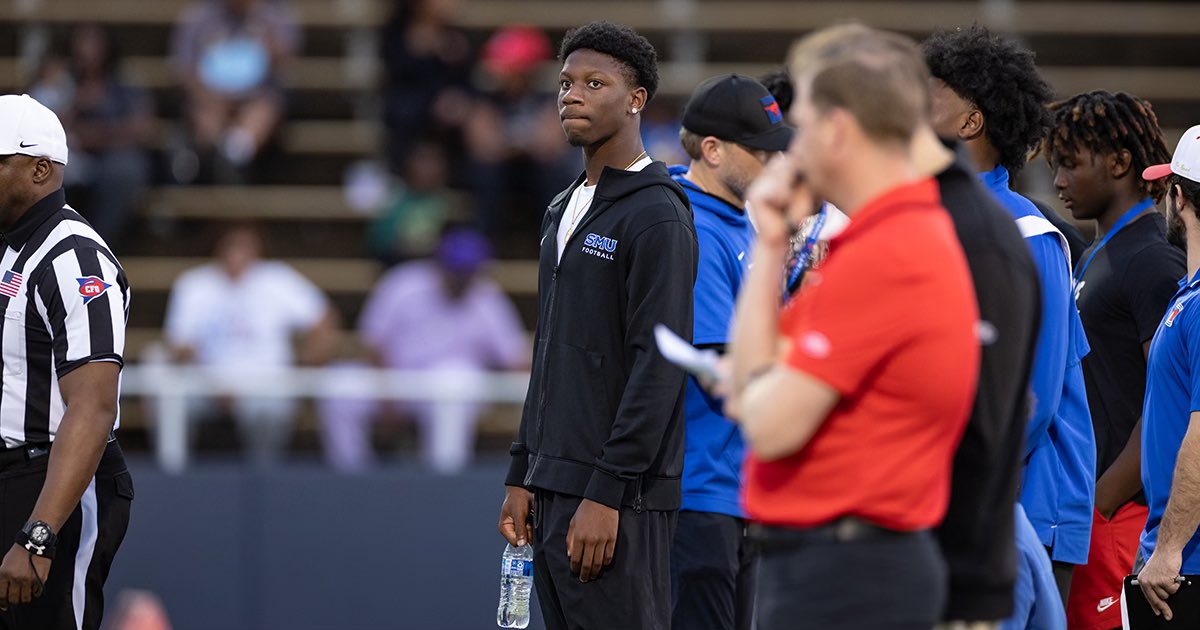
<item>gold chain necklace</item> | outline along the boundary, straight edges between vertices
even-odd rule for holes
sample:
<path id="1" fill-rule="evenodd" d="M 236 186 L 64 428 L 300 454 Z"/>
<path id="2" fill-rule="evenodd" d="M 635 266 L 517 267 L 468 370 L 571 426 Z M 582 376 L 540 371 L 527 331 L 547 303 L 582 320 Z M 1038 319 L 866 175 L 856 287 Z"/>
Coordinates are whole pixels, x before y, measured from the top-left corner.
<path id="1" fill-rule="evenodd" d="M 565 238 L 563 243 L 569 242 L 577 223 L 586 207 L 590 207 L 590 203 L 585 206 L 582 204 L 578 204 L 574 212 Z M 628 170 L 642 159 L 648 157 L 648 153 L 644 150 L 638 155 L 622 170 Z"/>

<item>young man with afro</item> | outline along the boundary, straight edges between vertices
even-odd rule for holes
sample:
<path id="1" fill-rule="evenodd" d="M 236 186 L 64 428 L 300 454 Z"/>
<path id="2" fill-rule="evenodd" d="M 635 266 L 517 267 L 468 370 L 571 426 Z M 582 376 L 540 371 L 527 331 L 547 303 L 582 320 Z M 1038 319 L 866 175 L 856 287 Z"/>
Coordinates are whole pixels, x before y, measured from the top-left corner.
<path id="1" fill-rule="evenodd" d="M 1042 140 L 1049 115 L 1046 106 L 1051 99 L 1051 89 L 1036 69 L 1033 53 L 1012 40 L 977 26 L 935 33 L 923 45 L 931 75 L 932 113 L 934 127 L 940 135 L 959 138 L 965 145 L 983 182 L 1009 211 L 1026 238 L 1039 273 L 1042 309 L 1039 338 L 1031 381 L 1033 411 L 1026 429 L 1024 470 L 1020 501 L 1054 564 L 1061 597 L 1066 601 L 1073 565 L 1087 563 L 1094 498 L 1096 449 L 1080 363 L 1089 348 L 1072 296 L 1069 246 L 1063 236 L 1030 201 L 1010 189 L 1010 174 L 1017 172 Z"/>
<path id="2" fill-rule="evenodd" d="M 1070 628 L 1081 630 L 1108 630 L 1121 627 L 1120 596 L 1124 576 L 1130 572 L 1148 512 L 1140 478 L 1141 421 L 1151 340 L 1186 270 L 1185 252 L 1168 244 L 1166 218 L 1154 208 L 1166 192 L 1165 180 L 1145 181 L 1141 173 L 1151 165 L 1169 162 L 1171 157 L 1150 102 L 1128 94 L 1093 90 L 1051 105 L 1053 124 L 1043 146 L 1060 196 L 1076 220 L 1096 222 L 1096 239 L 1075 268 L 1075 298 L 1084 327 L 1093 349 L 1083 363 L 1087 394 L 1096 437 L 1097 455 L 1095 506 L 1089 563 L 1075 569 L 1067 610 Z"/>
<path id="3" fill-rule="evenodd" d="M 685 374 L 658 354 L 652 329 L 659 323 L 690 339 L 693 323 L 693 288 L 697 271 L 697 242 L 688 197 L 663 163 L 650 160 L 642 145 L 639 117 L 658 86 L 656 52 L 649 42 L 629 28 L 599 21 L 568 32 L 561 45 L 558 106 L 567 142 L 584 150 L 585 172 L 549 204 L 543 221 L 539 267 L 539 311 L 531 381 L 508 475 L 498 528 L 512 546 L 533 543 L 535 584 L 547 628 L 668 628 L 671 622 L 670 550 L 682 493 Z"/>

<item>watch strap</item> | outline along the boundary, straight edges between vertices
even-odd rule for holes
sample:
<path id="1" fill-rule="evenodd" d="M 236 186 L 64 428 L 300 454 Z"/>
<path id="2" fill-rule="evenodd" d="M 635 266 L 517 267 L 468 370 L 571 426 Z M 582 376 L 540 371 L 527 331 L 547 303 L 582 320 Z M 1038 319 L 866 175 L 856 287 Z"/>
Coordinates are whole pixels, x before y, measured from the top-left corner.
<path id="1" fill-rule="evenodd" d="M 32 554 L 49 559 L 53 559 L 55 554 L 58 538 L 49 525 L 42 521 L 33 521 L 26 524 L 18 533 L 16 537 L 16 544 L 27 550 Z M 35 543 L 31 538 L 30 534 L 34 528 L 40 525 L 43 526 L 50 532 L 46 541 L 42 544 Z"/>

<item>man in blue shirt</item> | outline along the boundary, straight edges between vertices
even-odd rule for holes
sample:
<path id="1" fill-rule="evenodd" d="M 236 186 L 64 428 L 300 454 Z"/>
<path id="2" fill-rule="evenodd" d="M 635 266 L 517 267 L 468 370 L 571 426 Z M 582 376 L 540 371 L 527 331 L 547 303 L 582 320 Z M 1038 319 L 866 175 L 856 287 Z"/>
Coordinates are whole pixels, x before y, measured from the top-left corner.
<path id="1" fill-rule="evenodd" d="M 1053 561 L 1062 600 L 1066 601 L 1073 565 L 1087 563 L 1094 498 L 1096 446 L 1086 397 L 1081 362 L 1089 348 L 1072 298 L 1069 249 L 1064 238 L 1030 201 L 1010 189 L 1010 173 L 1022 168 L 1030 151 L 1040 143 L 1049 116 L 1046 107 L 1053 93 L 1034 65 L 1033 54 L 1015 42 L 977 27 L 936 33 L 923 44 L 932 76 L 933 123 L 938 133 L 964 141 L 984 183 L 1012 215 L 1030 247 L 1041 283 L 1042 313 L 1031 381 L 1034 408 L 1026 429 L 1025 468 L 1020 500 L 1033 526 Z"/>
<path id="2" fill-rule="evenodd" d="M 694 292 L 694 345 L 722 350 L 728 339 L 728 331 L 742 277 L 749 260 L 754 231 L 745 209 L 745 192 L 771 154 L 786 149 L 792 135 L 774 98 L 756 80 L 735 74 L 710 78 L 697 87 L 684 110 L 680 140 L 691 161 L 689 165 L 670 168 L 674 179 L 683 187 L 692 205 L 699 249 L 699 265 Z M 738 501 L 744 447 L 739 428 L 722 414 L 723 401 L 710 395 L 694 378 L 689 376 L 686 394 L 686 435 L 682 503 L 671 555 L 673 627 L 694 629 L 749 630 L 752 620 L 754 577 L 744 533 L 744 514 Z"/>
<path id="3" fill-rule="evenodd" d="M 1200 292 L 1200 124 L 1185 132 L 1170 163 L 1147 168 L 1142 176 L 1148 181 L 1170 175 L 1166 200 L 1169 237 L 1174 242 L 1187 241 L 1187 272 L 1154 336 L 1148 358 L 1146 395 L 1143 409 L 1141 475 L 1149 513 L 1140 544 L 1139 559 L 1148 559 L 1137 575 L 1140 586 L 1150 604 L 1169 621 L 1173 617 L 1168 598 L 1179 589 L 1178 576 L 1200 574 L 1200 468 L 1200 303 L 1194 299 Z"/>

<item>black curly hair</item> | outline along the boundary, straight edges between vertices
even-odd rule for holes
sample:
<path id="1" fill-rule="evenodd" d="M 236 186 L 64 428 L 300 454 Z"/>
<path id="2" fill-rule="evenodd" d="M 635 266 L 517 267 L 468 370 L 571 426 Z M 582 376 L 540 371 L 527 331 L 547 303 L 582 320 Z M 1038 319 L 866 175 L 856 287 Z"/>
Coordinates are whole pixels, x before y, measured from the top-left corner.
<path id="1" fill-rule="evenodd" d="M 1048 162 L 1053 163 L 1075 154 L 1081 147 L 1096 155 L 1108 155 L 1127 150 L 1131 156 L 1131 170 L 1137 179 L 1139 191 L 1159 202 L 1166 191 L 1166 182 L 1162 179 L 1151 181 L 1141 179 L 1140 173 L 1148 166 L 1171 162 L 1171 155 L 1150 102 L 1124 92 L 1113 93 L 1096 89 L 1050 105 L 1052 120 L 1049 133 L 1043 142 L 1042 149 Z"/>
<path id="2" fill-rule="evenodd" d="M 643 87 L 647 92 L 647 103 L 655 96 L 659 81 L 657 52 L 649 41 L 629 27 L 604 21 L 597 21 L 569 30 L 565 35 L 559 51 L 559 59 L 563 61 L 573 52 L 580 49 L 587 49 L 602 53 L 620 61 L 626 69 L 626 78 L 631 85 Z"/>
<path id="3" fill-rule="evenodd" d="M 782 113 L 786 117 L 794 101 L 794 87 L 789 72 L 784 67 L 762 76 L 760 81 L 775 99 Z"/>
<path id="4" fill-rule="evenodd" d="M 984 27 L 974 25 L 969 28 L 937 31 L 922 43 L 922 47 L 931 75 L 941 80 L 962 98 L 969 101 L 984 114 L 986 138 L 999 154 L 999 163 L 1015 174 L 1026 162 L 1030 153 L 1040 144 L 1049 122 L 1049 113 L 1046 107 L 1053 97 L 1053 91 L 1037 70 L 1033 52 L 1010 38 L 992 33 Z"/>

